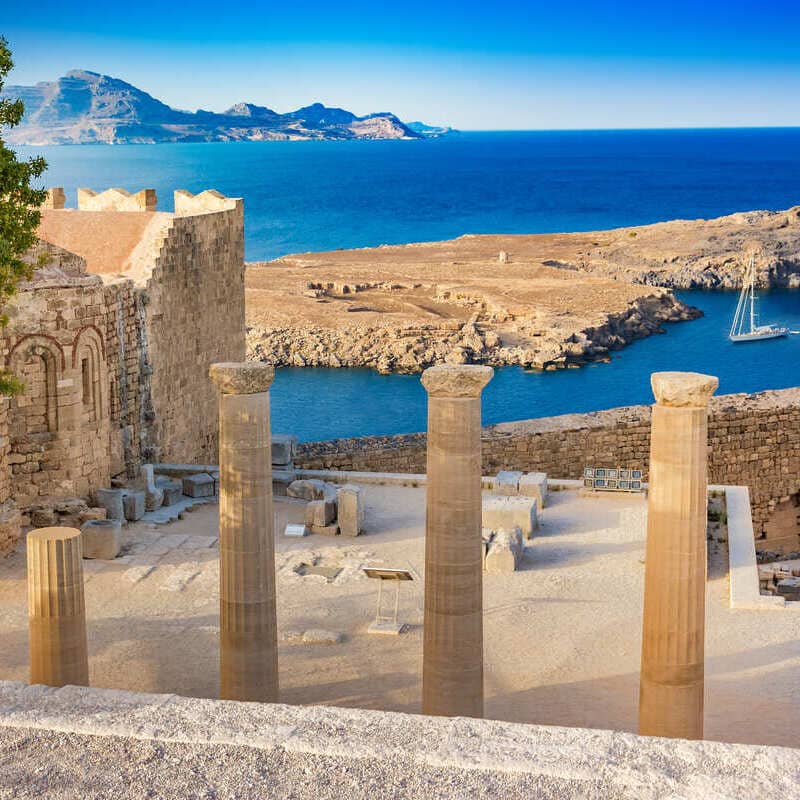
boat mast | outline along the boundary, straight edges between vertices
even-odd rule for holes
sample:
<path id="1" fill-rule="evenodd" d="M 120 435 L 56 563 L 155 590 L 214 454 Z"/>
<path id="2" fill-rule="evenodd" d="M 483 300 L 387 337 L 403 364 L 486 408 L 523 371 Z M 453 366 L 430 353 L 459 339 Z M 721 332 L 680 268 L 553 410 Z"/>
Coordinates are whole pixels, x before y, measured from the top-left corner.
<path id="1" fill-rule="evenodd" d="M 742 334 L 743 330 L 745 315 L 745 305 L 747 301 L 748 287 L 748 267 L 743 268 L 743 281 L 731 327 L 730 334 L 731 338 Z"/>
<path id="2" fill-rule="evenodd" d="M 749 289 L 750 293 L 750 332 L 753 333 L 755 329 L 755 311 L 754 307 L 755 299 L 755 271 L 754 254 L 751 254 L 749 265 L 749 271 L 750 285 Z"/>

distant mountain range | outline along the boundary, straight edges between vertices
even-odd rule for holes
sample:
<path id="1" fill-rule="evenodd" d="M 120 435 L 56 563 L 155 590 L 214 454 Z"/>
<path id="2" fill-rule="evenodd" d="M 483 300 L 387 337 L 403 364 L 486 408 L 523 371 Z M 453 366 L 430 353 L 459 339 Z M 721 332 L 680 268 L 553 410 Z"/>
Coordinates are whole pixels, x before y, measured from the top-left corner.
<path id="1" fill-rule="evenodd" d="M 174 109 L 143 91 L 119 79 L 84 70 L 73 70 L 54 82 L 42 82 L 32 86 L 7 86 L 0 97 L 24 100 L 25 114 L 21 125 L 3 133 L 9 144 L 36 145 L 104 143 L 109 144 L 183 142 L 296 140 L 420 139 L 440 136 L 451 132 L 450 128 L 430 126 L 420 122 L 404 123 L 393 114 L 382 112 L 360 117 L 344 109 L 327 107 L 319 102 L 283 115 L 267 107 L 241 102 L 220 113 L 202 110 L 191 112 Z"/>

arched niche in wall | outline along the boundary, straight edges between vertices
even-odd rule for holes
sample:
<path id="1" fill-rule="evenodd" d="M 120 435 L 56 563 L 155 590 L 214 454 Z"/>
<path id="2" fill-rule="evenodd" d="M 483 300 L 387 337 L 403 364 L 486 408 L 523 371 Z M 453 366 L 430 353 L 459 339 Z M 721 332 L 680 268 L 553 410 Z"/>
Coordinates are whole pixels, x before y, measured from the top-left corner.
<path id="1" fill-rule="evenodd" d="M 105 349 L 103 337 L 95 326 L 86 326 L 79 331 L 74 340 L 72 354 L 72 368 L 77 371 L 78 393 L 82 408 L 82 421 L 86 424 L 96 423 L 106 418 L 109 413 L 105 390 L 107 378 L 106 374 Z"/>
<path id="2" fill-rule="evenodd" d="M 58 383 L 65 367 L 64 351 L 56 340 L 46 335 L 29 335 L 18 340 L 9 353 L 9 368 L 24 385 L 23 393 L 11 399 L 9 425 L 12 444 L 30 435 L 55 434 L 59 427 L 58 398 Z"/>

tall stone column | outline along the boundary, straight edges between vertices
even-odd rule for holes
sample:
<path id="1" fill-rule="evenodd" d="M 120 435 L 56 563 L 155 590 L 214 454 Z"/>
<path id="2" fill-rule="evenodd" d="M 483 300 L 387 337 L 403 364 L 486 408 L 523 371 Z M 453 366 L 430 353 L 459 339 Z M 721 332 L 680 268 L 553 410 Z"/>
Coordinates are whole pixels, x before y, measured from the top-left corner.
<path id="1" fill-rule="evenodd" d="M 666 372 L 652 374 L 651 382 L 656 401 L 652 414 L 641 672 L 640 681 L 639 734 L 700 740 L 703 736 L 705 591 L 707 567 L 706 546 L 707 514 L 707 424 L 709 400 L 718 385 L 717 378 L 695 373 Z"/>
<path id="2" fill-rule="evenodd" d="M 212 364 L 209 375 L 220 391 L 219 408 L 220 434 L 219 454 L 220 462 L 220 670 L 221 698 L 246 701 L 277 702 L 278 695 L 277 637 L 269 389 L 274 377 L 273 367 L 255 362 Z"/>
<path id="3" fill-rule="evenodd" d="M 421 378 L 428 395 L 427 468 L 423 677 L 423 713 L 431 715 L 483 717 L 482 543 L 481 530 L 481 392 L 493 375 L 491 367 L 443 365 L 426 369 Z"/>
<path id="4" fill-rule="evenodd" d="M 82 562 L 81 532 L 75 528 L 51 527 L 31 531 L 26 538 L 29 636 L 30 683 L 54 686 L 75 685 L 88 685 L 88 660 Z"/>

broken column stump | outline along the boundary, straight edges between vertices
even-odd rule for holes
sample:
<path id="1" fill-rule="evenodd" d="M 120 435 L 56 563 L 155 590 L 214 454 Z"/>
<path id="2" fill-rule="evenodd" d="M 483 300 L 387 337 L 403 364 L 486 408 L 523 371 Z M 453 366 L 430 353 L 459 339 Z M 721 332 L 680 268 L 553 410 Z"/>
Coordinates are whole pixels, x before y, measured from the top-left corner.
<path id="1" fill-rule="evenodd" d="M 51 527 L 31 531 L 26 537 L 29 632 L 30 683 L 54 686 L 77 685 L 88 685 L 88 658 L 84 599 L 81 532 L 75 528 Z"/>

